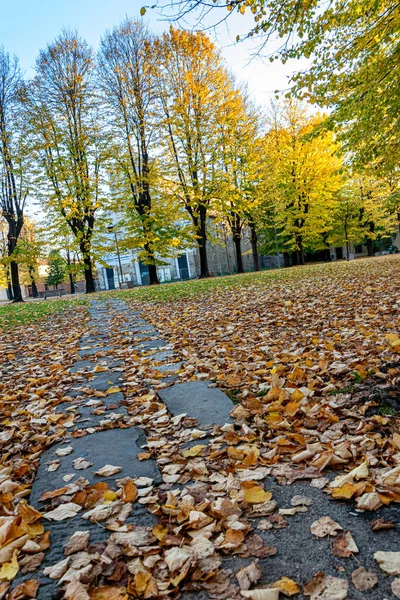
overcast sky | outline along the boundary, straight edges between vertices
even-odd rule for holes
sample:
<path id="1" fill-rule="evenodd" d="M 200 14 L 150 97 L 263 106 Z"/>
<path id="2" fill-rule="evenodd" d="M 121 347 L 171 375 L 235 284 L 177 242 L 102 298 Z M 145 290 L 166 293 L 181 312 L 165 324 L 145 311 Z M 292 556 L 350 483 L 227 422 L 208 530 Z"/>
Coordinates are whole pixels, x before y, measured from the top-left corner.
<path id="1" fill-rule="evenodd" d="M 140 8 L 147 0 L 0 0 L 0 42 L 10 52 L 18 55 L 22 67 L 28 76 L 32 75 L 38 50 L 56 37 L 63 27 L 75 28 L 95 49 L 103 32 L 107 29 L 111 28 L 127 15 L 134 18 L 140 18 Z M 228 65 L 236 74 L 239 79 L 247 82 L 250 90 L 258 103 L 265 106 L 275 91 L 287 88 L 289 75 L 302 64 L 295 60 L 283 66 L 279 61 L 272 63 L 260 59 L 251 60 L 252 49 L 250 43 L 234 44 L 235 36 L 248 30 L 252 22 L 251 15 L 234 15 L 228 20 L 229 26 L 220 25 L 217 33 L 209 31 L 221 49 Z M 148 10 L 144 18 L 154 31 L 162 31 L 170 25 L 162 20 L 155 10 Z M 186 23 L 188 27 L 194 24 L 193 18 Z"/>

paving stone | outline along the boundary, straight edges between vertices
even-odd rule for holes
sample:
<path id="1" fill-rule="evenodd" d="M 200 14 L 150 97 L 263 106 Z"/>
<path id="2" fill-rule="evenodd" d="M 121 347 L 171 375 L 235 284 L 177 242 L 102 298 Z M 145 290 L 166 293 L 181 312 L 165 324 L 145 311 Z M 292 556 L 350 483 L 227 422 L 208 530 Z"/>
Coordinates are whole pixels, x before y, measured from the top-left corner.
<path id="1" fill-rule="evenodd" d="M 156 370 L 162 373 L 167 373 L 179 371 L 183 363 L 182 362 L 178 362 L 176 363 L 166 364 L 164 365 L 154 366 L 154 370 Z"/>
<path id="2" fill-rule="evenodd" d="M 89 356 L 94 355 L 101 352 L 107 352 L 114 349 L 112 346 L 97 346 L 99 347 L 89 348 L 84 350 L 82 349 L 79 350 L 78 353 L 81 356 Z"/>
<path id="3" fill-rule="evenodd" d="M 173 357 L 174 355 L 173 351 L 171 350 L 165 350 L 167 351 L 162 351 L 151 354 L 149 357 L 152 361 L 155 361 L 160 362 L 165 361 Z"/>
<path id="4" fill-rule="evenodd" d="M 162 339 L 156 339 L 150 341 L 141 343 L 136 346 L 139 350 L 143 352 L 148 350 L 162 348 L 167 346 L 168 345 L 166 341 Z"/>
<path id="5" fill-rule="evenodd" d="M 98 470 L 106 464 L 111 464 L 122 467 L 116 478 L 147 476 L 160 483 L 161 479 L 158 468 L 154 460 L 140 461 L 136 458 L 137 454 L 143 451 L 141 447 L 146 443 L 145 433 L 135 427 L 124 429 L 117 428 L 99 432 L 79 438 L 72 438 L 67 445 L 71 445 L 74 449 L 72 453 L 63 457 L 58 457 L 55 452 L 57 448 L 65 447 L 66 443 L 61 443 L 51 446 L 41 457 L 38 473 L 32 488 L 30 500 L 34 506 L 38 506 L 40 497 L 44 492 L 59 488 L 65 485 L 63 476 L 70 473 L 76 473 L 76 478 L 83 476 L 93 483 L 100 481 L 113 481 L 116 477 L 101 477 L 94 475 L 94 471 Z M 75 470 L 72 464 L 75 459 L 81 457 L 93 462 L 93 466 L 83 470 Z M 60 459 L 61 464 L 57 471 L 49 472 L 46 462 Z"/>
<path id="6" fill-rule="evenodd" d="M 218 388 L 212 388 L 208 387 L 211 382 L 203 381 L 190 381 L 159 390 L 158 394 L 165 404 L 170 412 L 175 415 L 186 413 L 189 417 L 196 418 L 200 426 L 212 423 L 222 425 L 226 423 L 232 422 L 229 414 L 233 407 L 233 404 L 229 397 Z"/>
<path id="7" fill-rule="evenodd" d="M 74 363 L 73 367 L 72 367 L 68 370 L 72 373 L 76 373 L 77 371 L 84 370 L 92 370 L 95 368 L 96 364 L 95 362 L 88 360 L 81 360 L 83 361 L 78 361 Z"/>

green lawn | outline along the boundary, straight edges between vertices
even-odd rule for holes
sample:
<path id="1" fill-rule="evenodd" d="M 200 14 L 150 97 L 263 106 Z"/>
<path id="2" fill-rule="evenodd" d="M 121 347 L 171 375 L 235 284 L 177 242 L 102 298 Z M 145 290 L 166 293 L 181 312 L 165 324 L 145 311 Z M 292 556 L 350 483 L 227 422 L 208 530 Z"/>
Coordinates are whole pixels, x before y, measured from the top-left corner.
<path id="1" fill-rule="evenodd" d="M 7 304 L 0 307 L 0 331 L 9 329 L 37 322 L 56 313 L 66 310 L 74 304 L 80 305 L 88 303 L 87 297 L 83 296 L 79 296 L 75 299 L 60 299 L 56 298 L 49 300 L 43 300 L 33 301 L 15 304 Z"/>
<path id="2" fill-rule="evenodd" d="M 263 286 L 280 282 L 293 282 L 312 279 L 316 282 L 327 277 L 342 280 L 350 278 L 367 276 L 369 272 L 377 270 L 382 274 L 387 274 L 389 280 L 392 268 L 400 262 L 400 256 L 393 255 L 368 259 L 360 259 L 349 262 L 340 261 L 332 263 L 318 264 L 282 269 L 274 269 L 235 275 L 199 280 L 192 280 L 161 285 L 137 287 L 133 289 L 102 292 L 89 296 L 80 295 L 75 298 L 51 299 L 45 301 L 29 302 L 15 305 L 11 304 L 0 306 L 0 330 L 36 322 L 55 313 L 65 310 L 73 303 L 82 304 L 87 304 L 91 298 L 104 300 L 108 297 L 116 297 L 125 300 L 149 302 L 158 302 L 171 301 L 217 293 L 226 289 L 252 285 Z"/>

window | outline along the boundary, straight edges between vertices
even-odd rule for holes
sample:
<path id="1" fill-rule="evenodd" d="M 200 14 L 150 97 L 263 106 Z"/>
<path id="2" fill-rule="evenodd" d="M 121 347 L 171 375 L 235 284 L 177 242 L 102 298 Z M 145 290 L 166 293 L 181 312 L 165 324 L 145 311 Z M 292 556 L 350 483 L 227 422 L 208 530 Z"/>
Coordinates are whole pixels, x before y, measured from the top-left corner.
<path id="1" fill-rule="evenodd" d="M 361 244 L 355 246 L 355 253 L 358 254 L 363 252 L 363 245 Z"/>

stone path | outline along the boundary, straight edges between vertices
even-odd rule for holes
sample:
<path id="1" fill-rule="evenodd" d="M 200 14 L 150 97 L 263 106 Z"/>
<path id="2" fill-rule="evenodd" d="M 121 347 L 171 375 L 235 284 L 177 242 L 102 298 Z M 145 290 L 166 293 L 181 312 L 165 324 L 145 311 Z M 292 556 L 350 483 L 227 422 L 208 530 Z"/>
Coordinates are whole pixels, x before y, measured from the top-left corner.
<path id="1" fill-rule="evenodd" d="M 162 362 L 156 368 L 165 375 L 164 382 L 176 384 L 159 390 L 158 394 L 170 413 L 177 415 L 184 413 L 197 420 L 198 425 L 204 430 L 206 425 L 232 423 L 229 413 L 233 405 L 229 398 L 220 390 L 209 386 L 210 382 L 198 381 L 179 383 L 175 374 L 181 364 L 174 356 L 173 351 L 152 326 L 145 322 L 139 315 L 129 311 L 123 302 L 109 299 L 107 303 L 93 302 L 90 308 L 90 331 L 81 340 L 80 359 L 70 371 L 76 379 L 68 401 L 58 405 L 58 412 L 73 413 L 74 418 L 64 443 L 52 446 L 42 455 L 37 477 L 32 489 L 30 503 L 40 510 L 43 505 L 39 500 L 43 493 L 66 485 L 64 477 L 75 472 L 74 481 L 81 475 L 91 483 L 106 481 L 112 489 L 116 480 L 126 477 L 149 477 L 157 485 L 162 484 L 162 476 L 154 459 L 139 462 L 137 455 L 146 444 L 145 432 L 131 423 L 138 423 L 138 417 L 131 419 L 127 410 L 123 393 L 117 390 L 102 398 L 94 393 L 117 388 L 122 376 L 121 363 L 116 357 L 118 353 L 113 344 L 113 318 L 126 315 L 123 337 L 130 346 L 143 354 L 149 354 L 152 360 Z M 282 517 L 267 531 L 257 530 L 260 519 L 253 519 L 252 524 L 265 543 L 278 548 L 278 553 L 273 557 L 260 560 L 262 578 L 257 587 L 286 576 L 304 584 L 320 570 L 329 575 L 351 577 L 351 572 L 360 566 L 374 571 L 379 579 L 379 585 L 366 595 L 373 600 L 394 599 L 390 591 L 390 578 L 381 572 L 373 558 L 373 553 L 379 550 L 400 551 L 398 529 L 375 533 L 371 531 L 370 522 L 378 517 L 388 518 L 399 524 L 400 512 L 396 507 L 385 508 L 376 513 L 362 513 L 354 511 L 350 505 L 332 501 L 324 493 L 308 484 L 280 485 L 269 477 L 265 481 L 265 489 L 272 491 L 280 509 L 290 508 L 293 496 L 306 496 L 313 501 L 308 512 Z M 57 563 L 64 558 L 63 547 L 75 530 L 91 530 L 91 544 L 105 540 L 110 532 L 78 516 L 59 523 L 51 523 L 45 528 L 51 530 L 51 544 L 41 568 Z M 354 558 L 339 558 L 331 553 L 331 542 L 328 538 L 318 539 L 310 533 L 310 526 L 316 519 L 328 515 L 351 532 L 360 551 Z M 127 523 L 134 523 L 136 527 L 156 524 L 156 518 L 141 505 L 135 502 Z M 40 574 L 39 600 L 58 598 L 57 583 Z M 99 477 L 92 473 L 107 464 L 121 466 L 120 473 L 110 477 Z M 225 558 L 223 563 L 234 572 L 255 559 Z M 78 456 L 92 463 L 91 467 L 76 472 L 72 463 Z M 350 585 L 349 599 L 360 600 L 367 596 Z M 60 458 L 56 451 L 71 445 L 74 451 Z M 94 395 L 82 398 L 79 391 L 82 387 L 91 389 Z M 207 593 L 185 595 L 185 598 L 207 599 Z M 109 424 L 123 426 L 96 432 L 96 426 L 105 427 Z M 79 438 L 71 435 L 85 428 L 90 434 Z M 49 466 L 60 462 L 56 471 L 49 471 Z M 200 443 L 213 443 L 211 434 Z M 23 579 L 32 578 L 31 573 Z"/>

